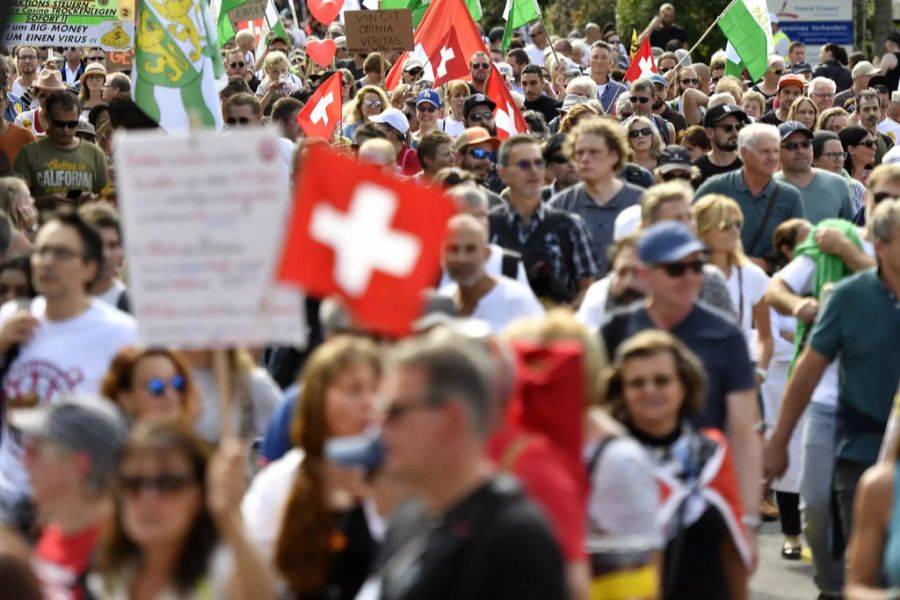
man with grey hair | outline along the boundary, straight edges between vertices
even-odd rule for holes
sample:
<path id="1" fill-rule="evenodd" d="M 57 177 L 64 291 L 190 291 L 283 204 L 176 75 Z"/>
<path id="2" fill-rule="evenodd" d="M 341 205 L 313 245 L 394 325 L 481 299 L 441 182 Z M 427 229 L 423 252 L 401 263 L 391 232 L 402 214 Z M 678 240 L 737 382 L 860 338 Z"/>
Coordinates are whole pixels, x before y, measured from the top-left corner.
<path id="1" fill-rule="evenodd" d="M 62 397 L 56 405 L 12 410 L 9 414 L 10 425 L 24 436 L 25 464 L 32 484 L 33 500 L 43 528 L 34 552 L 34 566 L 46 597 L 67 598 L 84 597 L 86 576 L 102 526 L 112 517 L 112 500 L 109 493 L 119 456 L 127 438 L 128 432 L 118 408 L 108 400 L 94 395 L 70 395 Z"/>
<path id="2" fill-rule="evenodd" d="M 819 114 L 831 107 L 833 107 L 836 90 L 836 84 L 834 80 L 819 76 L 814 78 L 809 82 L 808 87 L 807 96 L 811 99 L 818 109 Z"/>
<path id="3" fill-rule="evenodd" d="M 836 420 L 836 456 L 833 483 L 845 539 L 849 539 L 852 529 L 853 503 L 857 486 L 864 471 L 875 464 L 900 380 L 900 348 L 895 335 L 900 328 L 900 311 L 896 305 L 900 292 L 900 201 L 886 198 L 876 206 L 870 224 L 878 266 L 847 277 L 835 285 L 813 326 L 808 345 L 799 358 L 783 398 L 779 418 L 765 453 L 766 475 L 771 478 L 780 476 L 787 468 L 786 442 L 831 361 L 839 361 L 839 372 Z"/>
<path id="4" fill-rule="evenodd" d="M 381 599 L 392 600 L 427 598 L 431 600 L 476 599 L 561 600 L 568 596 L 560 550 L 543 516 L 511 479 L 494 476 L 484 447 L 492 422 L 492 358 L 480 342 L 438 330 L 400 344 L 395 350 L 383 384 L 386 401 L 383 434 L 386 472 L 411 485 L 415 499 L 395 512 L 381 554 Z"/>
<path id="5" fill-rule="evenodd" d="M 865 129 L 872 135 L 876 142 L 874 166 L 880 165 L 883 157 L 894 145 L 893 141 L 887 136 L 878 131 L 878 125 L 882 118 L 882 103 L 880 93 L 873 89 L 867 89 L 857 95 L 857 113 L 859 117 L 859 125 Z"/>
<path id="6" fill-rule="evenodd" d="M 777 128 L 771 125 L 756 123 L 742 128 L 738 135 L 738 153 L 744 165 L 739 169 L 713 176 L 699 187 L 694 196 L 695 200 L 712 193 L 722 194 L 734 199 L 740 206 L 744 219 L 741 231 L 741 239 L 745 254 L 760 266 L 771 272 L 767 260 L 773 258 L 772 237 L 775 230 L 782 222 L 792 218 L 804 218 L 804 213 L 801 194 L 797 188 L 788 183 L 776 181 L 773 177 L 779 166 L 781 137 Z"/>
<path id="7" fill-rule="evenodd" d="M 612 56 L 613 50 L 609 43 L 602 41 L 597 41 L 592 44 L 589 55 L 590 77 L 597 87 L 596 97 L 600 101 L 605 113 L 611 113 L 618 98 L 623 96 L 627 97 L 628 87 L 610 78 L 610 73 L 613 68 Z"/>

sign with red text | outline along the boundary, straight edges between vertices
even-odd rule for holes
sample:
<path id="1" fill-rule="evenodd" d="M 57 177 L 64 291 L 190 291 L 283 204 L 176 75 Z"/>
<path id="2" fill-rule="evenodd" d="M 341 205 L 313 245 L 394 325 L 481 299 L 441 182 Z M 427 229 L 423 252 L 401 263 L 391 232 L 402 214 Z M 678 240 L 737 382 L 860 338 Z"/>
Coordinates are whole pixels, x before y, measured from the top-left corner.
<path id="1" fill-rule="evenodd" d="M 122 217 L 129 290 L 143 345 L 188 348 L 215 348 L 269 344 L 300 345 L 305 341 L 304 302 L 299 291 L 273 283 L 289 212 L 289 175 L 275 130 L 247 127 L 224 134 L 199 130 L 187 136 L 172 136 L 159 133 L 129 133 L 117 139 L 115 152 L 118 195 Z"/>

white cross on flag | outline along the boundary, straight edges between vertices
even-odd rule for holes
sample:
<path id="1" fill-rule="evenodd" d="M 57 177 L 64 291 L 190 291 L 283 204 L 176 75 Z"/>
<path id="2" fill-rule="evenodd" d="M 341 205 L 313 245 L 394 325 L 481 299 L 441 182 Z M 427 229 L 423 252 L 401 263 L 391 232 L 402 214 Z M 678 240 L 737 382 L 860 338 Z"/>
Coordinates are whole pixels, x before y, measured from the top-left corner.
<path id="1" fill-rule="evenodd" d="M 655 73 L 659 72 L 654 60 L 649 41 L 649 37 L 645 37 L 638 51 L 632 58 L 631 64 L 625 75 L 625 81 L 632 82 L 640 78 L 645 78 Z"/>
<path id="2" fill-rule="evenodd" d="M 434 80 L 433 87 L 437 88 L 450 81 L 458 79 L 466 79 L 469 75 L 468 62 L 460 45 L 455 29 L 451 29 L 429 58 L 429 62 L 434 72 Z"/>
<path id="3" fill-rule="evenodd" d="M 303 169 L 297 176 L 292 216 L 281 257 L 279 281 L 298 284 L 308 293 L 318 296 L 339 295 L 357 322 L 370 331 L 398 336 L 410 333 L 412 322 L 420 316 L 424 301 L 423 291 L 435 282 L 440 272 L 439 254 L 448 221 L 455 212 L 455 205 L 437 189 L 398 179 L 371 165 L 362 165 L 349 158 L 337 155 L 323 145 L 312 145 L 305 156 Z"/>
<path id="4" fill-rule="evenodd" d="M 500 140 L 504 140 L 515 135 L 528 133 L 528 126 L 509 90 L 503 76 L 493 64 L 485 89 L 485 93 L 496 105 L 494 116 L 497 129 L 497 136 Z"/>
<path id="5" fill-rule="evenodd" d="M 298 114 L 297 121 L 307 137 L 316 138 L 330 139 L 342 116 L 342 82 L 341 73 L 339 72 L 332 76 L 321 85 Z"/>

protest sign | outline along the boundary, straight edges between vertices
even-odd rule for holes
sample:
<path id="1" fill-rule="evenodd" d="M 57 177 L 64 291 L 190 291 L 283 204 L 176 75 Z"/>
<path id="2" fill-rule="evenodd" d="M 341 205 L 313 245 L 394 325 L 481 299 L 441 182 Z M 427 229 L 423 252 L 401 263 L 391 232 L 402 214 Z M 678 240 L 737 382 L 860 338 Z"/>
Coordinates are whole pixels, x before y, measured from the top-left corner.
<path id="1" fill-rule="evenodd" d="M 290 206 L 287 170 L 275 130 L 249 129 L 230 132 L 227 136 L 211 131 L 194 132 L 185 137 L 151 133 L 129 133 L 116 141 L 116 168 L 129 276 L 129 288 L 142 344 L 182 348 L 216 348 L 268 344 L 300 345 L 305 341 L 304 304 L 300 293 L 274 284 L 273 274 L 281 255 L 281 246 Z"/>
<path id="2" fill-rule="evenodd" d="M 133 67 L 134 55 L 134 48 L 129 49 L 129 50 L 121 52 L 108 52 L 106 56 L 106 67 L 108 71 L 131 71 Z"/>
<path id="3" fill-rule="evenodd" d="M 228 11 L 229 18 L 235 26 L 235 30 L 240 30 L 237 26 L 240 22 L 251 21 L 264 18 L 267 5 L 267 0 L 248 0 Z"/>
<path id="4" fill-rule="evenodd" d="M 412 24 L 412 12 L 408 9 L 396 9 L 398 10 L 356 11 L 344 11 L 345 27 L 348 49 L 351 53 L 362 52 L 372 52 L 411 51 L 415 48 Z"/>
<path id="5" fill-rule="evenodd" d="M 3 38 L 3 43 L 7 45 L 78 47 L 100 47 L 108 51 L 124 51 L 134 46 L 134 16 L 133 3 L 126 0 L 15 0 Z"/>

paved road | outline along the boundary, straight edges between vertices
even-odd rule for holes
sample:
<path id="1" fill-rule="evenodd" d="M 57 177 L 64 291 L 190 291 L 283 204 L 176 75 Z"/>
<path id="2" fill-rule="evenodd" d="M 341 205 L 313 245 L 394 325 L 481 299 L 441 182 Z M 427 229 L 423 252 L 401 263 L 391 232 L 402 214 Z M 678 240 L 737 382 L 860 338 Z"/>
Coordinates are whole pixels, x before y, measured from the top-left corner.
<path id="1" fill-rule="evenodd" d="M 783 538 L 777 523 L 766 523 L 759 537 L 760 566 L 751 580 L 751 600 L 814 600 L 818 593 L 812 581 L 812 567 L 804 561 L 788 561 L 783 559 L 780 554 Z"/>

